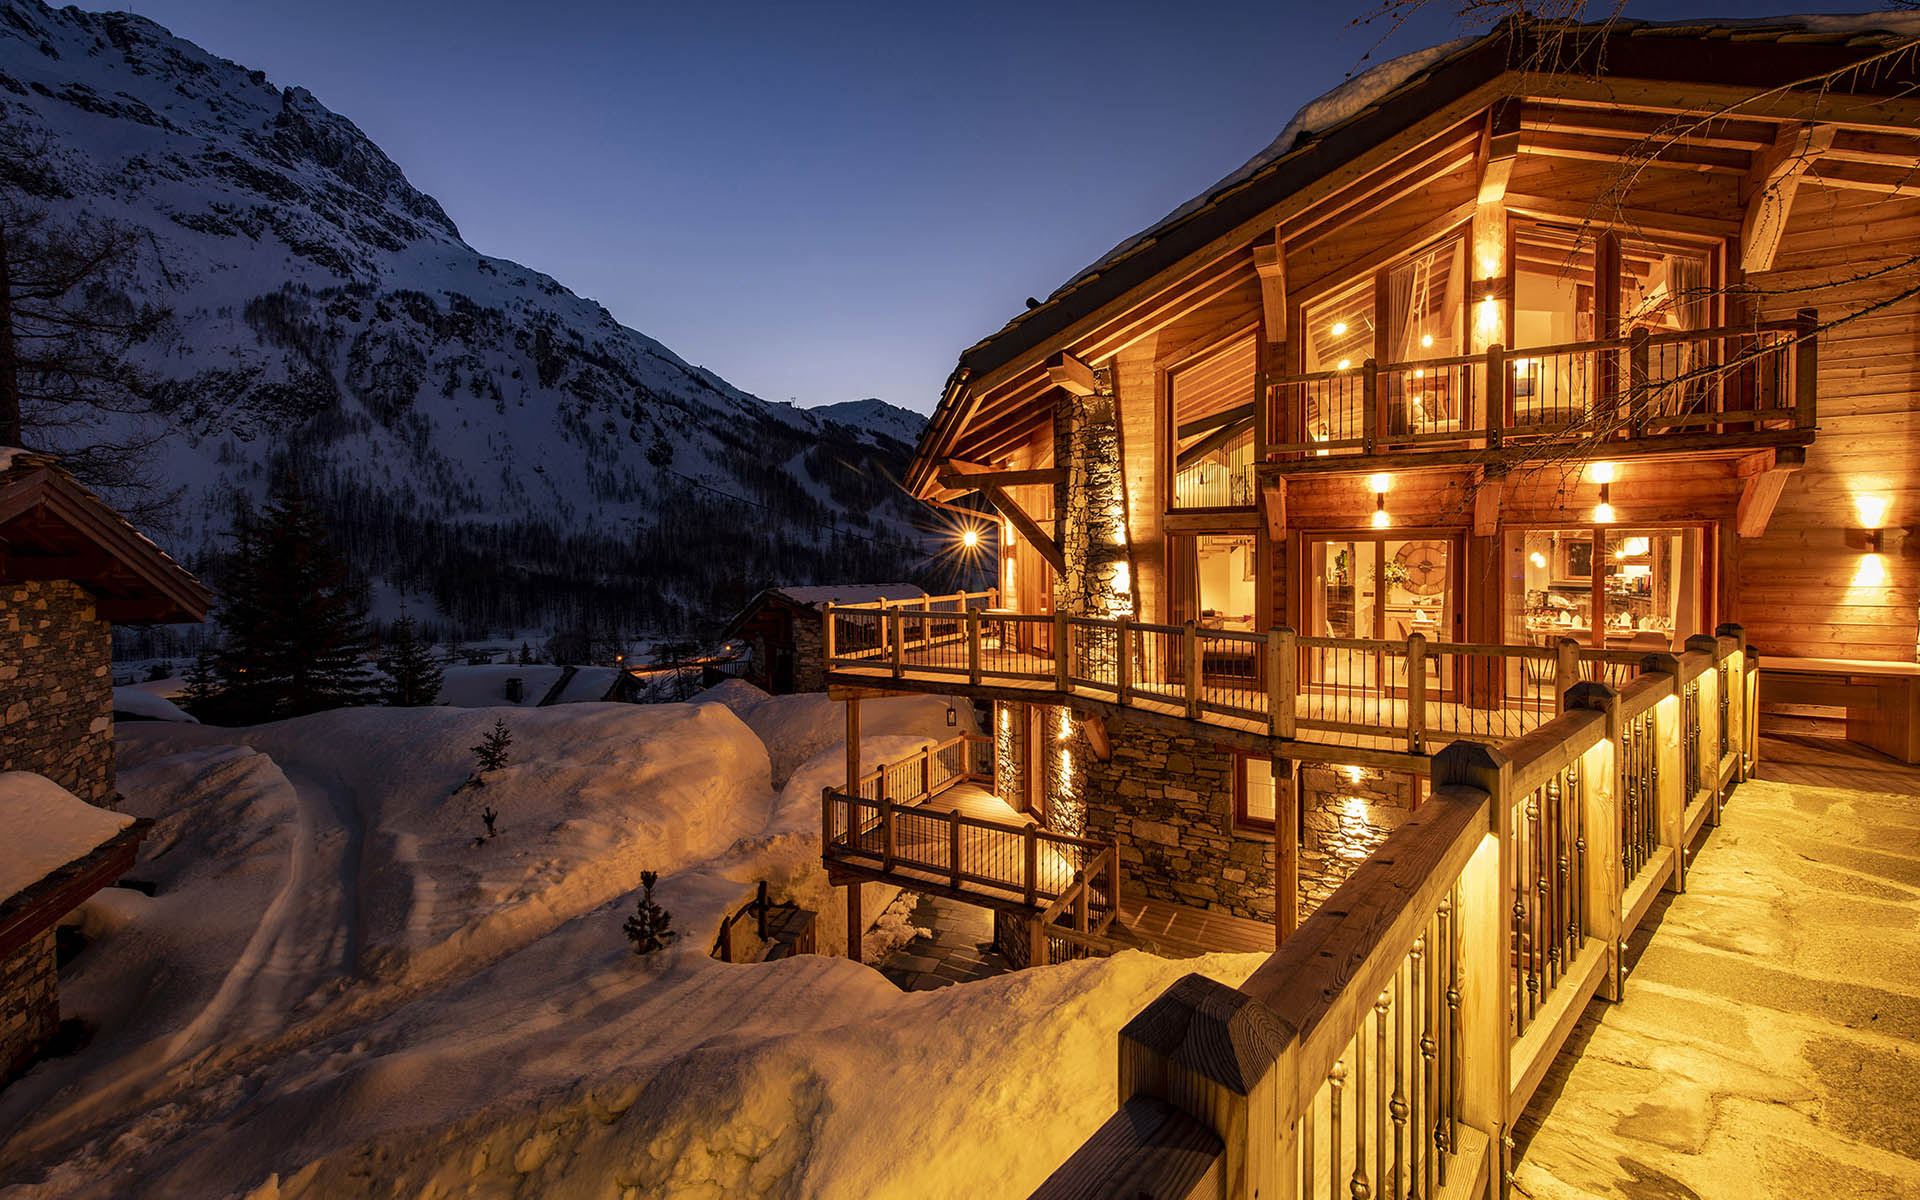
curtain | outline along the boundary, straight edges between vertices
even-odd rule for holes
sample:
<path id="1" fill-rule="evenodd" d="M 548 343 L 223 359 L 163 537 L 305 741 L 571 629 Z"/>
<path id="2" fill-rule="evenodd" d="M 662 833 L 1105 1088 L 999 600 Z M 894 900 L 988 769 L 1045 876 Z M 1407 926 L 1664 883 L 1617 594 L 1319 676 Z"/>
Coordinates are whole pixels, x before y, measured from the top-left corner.
<path id="1" fill-rule="evenodd" d="M 1663 269 L 1668 296 L 1666 306 L 1669 324 L 1677 331 L 1683 332 L 1705 328 L 1707 323 L 1706 264 L 1704 258 L 1670 254 L 1663 257 Z M 1671 346 L 1660 357 L 1655 383 L 1659 390 L 1655 408 L 1665 415 L 1675 415 L 1698 407 L 1706 392 L 1706 380 L 1688 380 L 1687 376 L 1705 362 L 1696 343 L 1682 341 Z"/>

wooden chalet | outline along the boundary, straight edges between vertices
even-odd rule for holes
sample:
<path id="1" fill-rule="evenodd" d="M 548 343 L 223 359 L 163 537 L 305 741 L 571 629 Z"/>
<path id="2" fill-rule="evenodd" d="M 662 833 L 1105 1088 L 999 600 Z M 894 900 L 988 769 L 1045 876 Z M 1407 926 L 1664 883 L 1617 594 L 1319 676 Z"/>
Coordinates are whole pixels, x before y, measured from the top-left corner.
<path id="1" fill-rule="evenodd" d="M 826 605 L 880 601 L 917 602 L 927 597 L 923 588 L 907 583 L 775 587 L 758 592 L 727 625 L 722 638 L 746 643 L 749 663 L 743 679 L 772 694 L 784 694 L 823 690 L 825 669 L 820 642 L 822 611 Z"/>
<path id="2" fill-rule="evenodd" d="M 1920 500 L 1915 346 L 1920 345 L 1920 105 L 1912 37 L 1856 22 L 1582 26 L 1513 21 L 1472 42 L 1382 66 L 1303 114 L 1296 133 L 963 353 L 909 471 L 908 487 L 931 501 L 978 493 L 1001 515 L 999 587 L 987 597 L 937 597 L 922 607 L 829 606 L 823 625 L 829 687 L 848 703 L 848 785 L 824 795 L 825 859 L 833 882 L 883 881 L 993 906 L 1009 957 L 1041 963 L 1144 944 L 1183 919 L 1225 949 L 1253 928 L 1280 944 L 1270 964 L 1238 991 L 1189 979 L 1122 1036 L 1122 1111 L 1044 1190 L 1045 1196 L 1331 1195 L 1387 1183 L 1384 1150 L 1338 1113 L 1349 1074 L 1374 1098 L 1422 1096 L 1395 1116 L 1392 1194 L 1474 1194 L 1505 1179 L 1503 1138 L 1590 996 L 1621 994 L 1620 941 L 1684 880 L 1689 849 L 1754 766 L 1762 707 L 1843 720 L 1846 734 L 1909 762 L 1920 757 L 1920 569 L 1904 541 Z M 906 690 L 964 695 L 993 705 L 992 741 L 871 765 L 858 751 L 859 701 Z M 997 827 L 934 801 L 961 783 L 991 791 L 1035 824 Z M 1422 1052 L 1365 1053 L 1393 1029 Z"/>

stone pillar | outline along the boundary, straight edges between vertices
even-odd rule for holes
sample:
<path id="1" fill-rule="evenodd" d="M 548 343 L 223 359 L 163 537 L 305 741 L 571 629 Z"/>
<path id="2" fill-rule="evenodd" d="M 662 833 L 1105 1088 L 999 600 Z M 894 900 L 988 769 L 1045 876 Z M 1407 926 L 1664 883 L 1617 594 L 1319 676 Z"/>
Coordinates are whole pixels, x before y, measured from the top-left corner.
<path id="1" fill-rule="evenodd" d="M 1097 376 L 1106 390 L 1083 398 L 1060 390 L 1054 413 L 1055 462 L 1067 471 L 1067 481 L 1055 486 L 1060 546 L 1066 569 L 1055 582 L 1055 610 L 1077 616 L 1115 617 L 1132 614 L 1131 548 L 1126 529 L 1126 503 L 1116 400 L 1104 372 Z"/>

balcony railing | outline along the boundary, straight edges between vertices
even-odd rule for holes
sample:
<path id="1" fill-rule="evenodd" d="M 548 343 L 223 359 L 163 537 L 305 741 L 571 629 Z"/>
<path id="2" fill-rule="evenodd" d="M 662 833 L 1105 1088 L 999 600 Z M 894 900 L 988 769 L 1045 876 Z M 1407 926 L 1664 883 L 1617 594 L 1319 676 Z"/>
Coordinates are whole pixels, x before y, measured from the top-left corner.
<path id="1" fill-rule="evenodd" d="M 828 607 L 823 618 L 826 668 L 844 680 L 885 678 L 1008 688 L 1104 701 L 1129 709 L 1301 741 L 1419 754 L 1443 740 L 1464 737 L 1499 743 L 1523 736 L 1563 712 L 1566 692 L 1582 680 L 1622 685 L 1637 675 L 1645 654 L 1591 648 L 1563 638 L 1555 647 L 1430 642 L 1418 632 L 1401 641 L 1304 637 L 1289 629 L 1233 631 L 1112 619 L 1004 612 L 990 607 L 994 593 L 968 593 L 911 601 Z M 1734 637 L 1689 639 L 1688 648 L 1706 648 L 1723 658 L 1739 646 Z"/>
<path id="2" fill-rule="evenodd" d="M 1658 334 L 1638 329 L 1628 337 L 1525 349 L 1492 348 L 1480 354 L 1381 364 L 1370 359 L 1352 369 L 1296 375 L 1275 381 L 1267 391 L 1268 456 L 1293 460 L 1426 449 L 1498 447 L 1510 442 L 1568 436 L 1614 442 L 1705 430 L 1748 432 L 1809 430 L 1816 424 L 1817 314 L 1805 309 L 1795 319 Z"/>
<path id="3" fill-rule="evenodd" d="M 1503 1195 L 1509 1169 L 1503 1134 L 1512 1128 L 1592 995 L 1619 999 L 1625 983 L 1619 951 L 1661 890 L 1684 888 L 1684 851 L 1753 763 L 1754 656 L 1738 649 L 1723 655 L 1702 648 L 1655 658 L 1621 691 L 1594 681 L 1577 686 L 1564 713 L 1503 750 L 1457 741 L 1433 758 L 1431 795 L 1385 843 L 1237 989 L 1195 975 L 1174 984 L 1122 1030 L 1118 1051 L 1121 1109 L 1034 1193 L 1036 1200 L 1127 1194 L 1165 1197 L 1264 1196 L 1341 1200 L 1349 1196 Z M 1700 763 L 1700 817 L 1682 791 L 1682 759 Z"/>

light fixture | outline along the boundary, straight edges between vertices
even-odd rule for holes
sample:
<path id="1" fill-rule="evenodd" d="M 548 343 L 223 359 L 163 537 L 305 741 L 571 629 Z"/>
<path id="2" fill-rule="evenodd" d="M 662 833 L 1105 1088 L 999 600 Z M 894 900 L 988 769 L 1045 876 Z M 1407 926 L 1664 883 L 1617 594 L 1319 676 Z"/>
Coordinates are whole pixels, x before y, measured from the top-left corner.
<path id="1" fill-rule="evenodd" d="M 1433 344 L 1433 338 L 1431 334 L 1424 334 L 1421 339 L 1421 344 L 1423 348 L 1430 348 Z"/>
<path id="2" fill-rule="evenodd" d="M 1545 568 L 1547 565 L 1547 559 L 1542 553 L 1535 551 L 1530 554 L 1530 562 L 1536 568 Z"/>
<path id="3" fill-rule="evenodd" d="M 968 528 L 962 534 L 961 539 L 963 546 L 969 549 L 976 548 L 980 542 L 978 529 Z"/>
<path id="4" fill-rule="evenodd" d="M 1336 370 L 1344 371 L 1351 367 L 1351 360 L 1343 358 L 1336 363 Z"/>
<path id="5" fill-rule="evenodd" d="M 957 726 L 957 713 L 954 701 L 950 699 L 946 712 L 946 725 L 951 728 Z"/>
<path id="6" fill-rule="evenodd" d="M 1387 528 L 1391 522 L 1389 515 L 1385 509 L 1385 496 L 1391 486 L 1391 477 L 1385 473 L 1377 473 L 1370 476 L 1369 485 L 1376 498 L 1376 506 L 1371 519 L 1372 528 Z"/>
<path id="7" fill-rule="evenodd" d="M 1330 331 L 1333 336 L 1342 336 L 1347 332 L 1348 328 L 1347 324 L 1342 321 L 1337 321 L 1332 324 Z"/>
<path id="8" fill-rule="evenodd" d="M 1610 485 L 1615 476 L 1615 465 L 1607 461 L 1593 464 L 1590 471 L 1591 478 L 1599 485 L 1599 502 L 1593 510 L 1592 518 L 1596 523 L 1603 524 L 1612 523 L 1615 515 L 1610 500 Z"/>
<path id="9" fill-rule="evenodd" d="M 1871 554 L 1882 554 L 1884 545 L 1884 529 L 1888 504 L 1886 497 L 1875 495 L 1861 495 L 1855 497 L 1855 504 L 1860 518 L 1864 549 Z"/>
<path id="10" fill-rule="evenodd" d="M 1420 379 L 1424 377 L 1424 369 L 1416 368 L 1413 373 L 1413 377 L 1416 379 Z"/>

